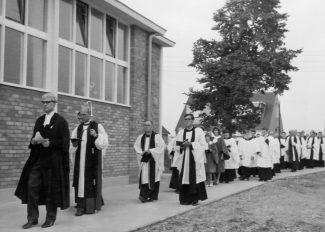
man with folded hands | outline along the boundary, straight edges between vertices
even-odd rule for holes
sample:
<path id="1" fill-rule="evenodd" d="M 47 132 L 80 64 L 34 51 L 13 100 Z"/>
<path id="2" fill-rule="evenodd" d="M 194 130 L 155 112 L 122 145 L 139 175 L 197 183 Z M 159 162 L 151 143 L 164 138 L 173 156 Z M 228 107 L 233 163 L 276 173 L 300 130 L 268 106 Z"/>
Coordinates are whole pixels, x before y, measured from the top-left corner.
<path id="1" fill-rule="evenodd" d="M 140 191 L 139 196 L 139 200 L 144 203 L 149 202 L 154 200 L 158 200 L 160 181 L 161 176 L 164 170 L 164 154 L 165 144 L 161 136 L 153 131 L 153 125 L 152 121 L 148 120 L 144 122 L 144 133 L 138 136 L 134 145 L 134 149 L 135 149 L 139 166 L 139 187 Z"/>

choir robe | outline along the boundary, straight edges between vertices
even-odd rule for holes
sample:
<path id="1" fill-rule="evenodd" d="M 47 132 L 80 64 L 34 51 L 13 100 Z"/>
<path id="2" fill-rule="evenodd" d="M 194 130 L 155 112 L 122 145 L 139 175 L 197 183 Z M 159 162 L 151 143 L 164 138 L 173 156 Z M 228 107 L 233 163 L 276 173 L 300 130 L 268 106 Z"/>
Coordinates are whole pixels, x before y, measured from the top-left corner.
<path id="1" fill-rule="evenodd" d="M 257 166 L 259 170 L 259 176 L 260 180 L 266 181 L 272 178 L 272 170 L 273 166 L 272 157 L 273 156 L 272 151 L 273 146 L 271 145 L 272 141 L 271 141 L 267 138 L 260 136 L 262 137 L 256 138 L 256 147 L 257 161 L 256 159 Z"/>
<path id="2" fill-rule="evenodd" d="M 290 167 L 292 171 L 296 171 L 299 167 L 300 157 L 301 145 L 298 137 L 296 136 L 288 136 L 286 140 L 286 153 L 287 151 Z"/>
<path id="3" fill-rule="evenodd" d="M 179 171 L 181 168 L 181 162 L 182 158 L 180 153 L 175 149 L 176 145 L 176 137 L 173 139 L 172 139 L 168 145 L 168 154 L 172 154 L 174 155 L 169 155 L 171 160 L 171 166 L 172 172 L 169 188 L 176 189 L 177 193 L 179 189 Z"/>
<path id="4" fill-rule="evenodd" d="M 273 172 L 276 173 L 280 173 L 281 171 L 280 161 L 281 157 L 281 152 L 280 143 L 278 139 L 273 137 L 269 137 L 269 139 L 271 142 L 271 147 L 273 167 Z"/>
<path id="5" fill-rule="evenodd" d="M 307 154 L 306 167 L 308 168 L 312 168 L 317 166 L 317 162 L 319 154 L 319 141 L 317 137 L 315 136 L 311 136 L 307 138 Z"/>
<path id="6" fill-rule="evenodd" d="M 230 158 L 227 160 L 225 160 L 225 172 L 221 177 L 221 182 L 225 181 L 227 183 L 230 181 L 232 181 L 237 178 L 236 173 L 236 169 L 240 168 L 239 167 L 240 160 L 238 151 L 238 147 L 235 140 L 232 138 L 228 138 L 230 139 L 224 139 L 226 146 L 228 149 Z"/>
<path id="7" fill-rule="evenodd" d="M 94 121 L 90 121 L 89 123 L 81 124 L 72 131 L 71 138 L 78 138 L 82 140 L 77 148 L 70 145 L 70 153 L 74 153 L 75 156 L 74 161 L 74 166 L 73 187 L 75 187 L 75 200 L 77 204 L 77 207 L 84 209 L 84 212 L 89 214 L 94 213 L 95 210 L 99 211 L 104 203 L 102 196 L 102 157 L 104 152 L 108 145 L 108 137 L 102 125 Z M 90 135 L 90 129 L 94 129 L 98 135 L 97 139 Z"/>
<path id="8" fill-rule="evenodd" d="M 305 138 L 303 137 L 299 137 L 300 145 L 301 143 L 300 154 L 300 169 L 303 169 L 306 165 L 308 155 L 307 146 L 307 142 Z"/>
<path id="9" fill-rule="evenodd" d="M 324 167 L 325 165 L 324 166 L 325 154 L 325 147 L 324 138 L 322 137 L 317 139 L 319 140 L 319 147 L 318 166 L 320 167 Z"/>
<path id="10" fill-rule="evenodd" d="M 286 169 L 288 166 L 288 159 L 286 151 L 286 140 L 283 138 L 278 138 L 280 149 L 280 163 L 281 169 Z"/>
<path id="11" fill-rule="evenodd" d="M 139 187 L 140 191 L 139 195 L 139 199 L 150 200 L 158 200 L 159 188 L 161 176 L 164 170 L 164 156 L 165 144 L 162 138 L 158 133 L 152 132 L 149 137 L 145 134 L 139 135 L 134 144 L 134 148 L 136 152 L 139 169 Z M 143 162 L 141 161 L 143 153 L 147 150 L 149 150 L 151 154 L 151 157 L 148 162 Z"/>
<path id="12" fill-rule="evenodd" d="M 238 150 L 241 162 L 240 163 L 242 167 L 242 172 L 243 178 L 249 178 L 252 173 L 252 169 L 254 166 L 255 168 L 254 163 L 256 159 L 255 148 L 255 143 L 254 139 L 243 139 L 239 141 L 238 146 Z"/>
<path id="13" fill-rule="evenodd" d="M 192 145 L 184 148 L 178 144 L 175 149 L 178 152 L 182 155 L 182 165 L 180 173 L 180 184 L 179 199 L 181 204 L 195 204 L 199 200 L 203 200 L 207 199 L 207 195 L 205 187 L 206 174 L 205 169 L 205 151 L 208 147 L 205 139 L 205 135 L 202 129 L 193 127 L 191 130 L 185 129 L 180 131 L 177 136 L 177 143 L 181 143 L 187 139 Z"/>

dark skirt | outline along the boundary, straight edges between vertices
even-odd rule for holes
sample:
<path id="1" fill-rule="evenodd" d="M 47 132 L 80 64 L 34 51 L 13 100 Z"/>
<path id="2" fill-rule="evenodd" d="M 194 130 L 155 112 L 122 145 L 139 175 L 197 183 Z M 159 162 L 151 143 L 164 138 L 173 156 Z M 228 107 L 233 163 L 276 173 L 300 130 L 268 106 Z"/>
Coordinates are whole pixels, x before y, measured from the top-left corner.
<path id="1" fill-rule="evenodd" d="M 139 196 L 145 198 L 143 199 L 147 199 L 158 200 L 159 189 L 160 183 L 158 180 L 154 185 L 154 189 L 149 189 L 149 184 L 141 184 L 140 187 L 140 192 Z"/>
<path id="2" fill-rule="evenodd" d="M 252 168 L 247 167 L 243 166 L 240 167 L 241 170 L 239 175 L 241 175 L 242 179 L 245 179 L 246 177 L 246 179 L 250 177 L 252 173 Z M 239 170 L 238 168 L 238 172 L 239 174 Z"/>
<path id="3" fill-rule="evenodd" d="M 281 167 L 280 163 L 275 163 L 273 167 L 274 172 L 277 173 L 281 173 Z"/>
<path id="4" fill-rule="evenodd" d="M 176 167 L 172 167 L 172 173 L 170 181 L 169 188 L 178 190 L 179 188 L 180 183 L 179 180 L 179 172 L 177 168 Z"/>
<path id="5" fill-rule="evenodd" d="M 206 152 L 205 155 L 206 153 L 206 158 L 205 169 L 207 173 L 216 173 L 217 171 L 217 164 L 216 164 L 214 159 L 213 158 L 213 154 L 210 152 Z"/>
<path id="6" fill-rule="evenodd" d="M 306 162 L 306 167 L 309 168 L 313 168 L 317 166 L 317 161 L 315 160 L 310 159 L 306 159 L 305 164 Z"/>
<path id="7" fill-rule="evenodd" d="M 299 170 L 299 161 L 294 161 L 290 163 L 290 168 L 292 172 L 297 171 L 295 170 Z"/>
<path id="8" fill-rule="evenodd" d="M 190 185 L 188 184 L 183 184 L 180 186 L 179 195 L 179 200 L 181 204 L 191 204 L 196 202 L 199 200 L 201 200 L 202 201 L 207 199 L 207 194 L 205 184 L 204 182 L 201 182 L 195 185 L 195 189 L 191 191 L 190 189 Z"/>

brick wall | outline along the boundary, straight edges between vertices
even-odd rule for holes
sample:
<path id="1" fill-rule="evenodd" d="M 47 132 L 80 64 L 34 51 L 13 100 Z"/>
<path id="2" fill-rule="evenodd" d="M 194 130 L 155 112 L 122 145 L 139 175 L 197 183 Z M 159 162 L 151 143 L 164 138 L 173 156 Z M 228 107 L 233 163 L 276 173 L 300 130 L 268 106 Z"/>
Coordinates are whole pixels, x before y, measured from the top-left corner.
<path id="1" fill-rule="evenodd" d="M 93 106 L 94 120 L 102 124 L 108 134 L 109 140 L 109 147 L 104 158 L 104 168 L 103 173 L 104 177 L 124 176 L 128 174 L 130 183 L 137 182 L 138 167 L 133 146 L 135 140 L 142 131 L 147 108 L 147 76 L 148 54 L 148 40 L 149 34 L 138 27 L 131 26 L 130 69 L 130 107 L 100 102 L 93 101 Z M 8 86 L 0 83 L 0 188 L 6 188 L 15 187 L 20 176 L 23 167 L 29 155 L 28 145 L 36 118 L 43 114 L 42 106 L 40 102 L 41 98 L 44 92 L 27 89 Z M 158 124 L 160 115 L 159 108 L 159 84 L 160 62 L 160 47 L 154 44 L 152 54 L 152 118 L 155 123 L 155 130 L 158 131 Z M 76 116 L 82 102 L 87 100 L 63 95 L 59 95 L 58 113 L 65 117 L 68 122 L 71 131 L 76 127 L 78 122 Z"/>

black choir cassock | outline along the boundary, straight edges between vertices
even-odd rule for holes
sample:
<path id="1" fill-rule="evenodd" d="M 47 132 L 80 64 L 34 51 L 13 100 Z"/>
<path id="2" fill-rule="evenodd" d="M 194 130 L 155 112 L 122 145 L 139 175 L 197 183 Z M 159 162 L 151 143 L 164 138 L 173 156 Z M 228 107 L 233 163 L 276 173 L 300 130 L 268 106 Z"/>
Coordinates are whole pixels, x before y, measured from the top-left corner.
<path id="1" fill-rule="evenodd" d="M 299 160 L 300 162 L 299 151 L 300 147 L 299 142 L 296 136 L 288 136 L 287 140 L 287 144 L 289 163 L 290 167 L 293 172 L 299 169 Z"/>
<path id="2" fill-rule="evenodd" d="M 70 136 L 68 124 L 64 118 L 55 112 L 49 124 L 44 126 L 45 115 L 38 118 L 35 124 L 32 138 L 35 137 L 36 132 L 39 132 L 43 138 L 49 139 L 49 147 L 45 148 L 40 144 L 30 144 L 29 147 L 31 151 L 28 159 L 24 167 L 14 195 L 20 198 L 23 204 L 27 204 L 28 221 L 37 221 L 39 216 L 38 205 L 46 205 L 46 212 L 47 210 L 46 220 L 55 221 L 57 212 L 57 207 L 64 209 L 68 208 L 70 203 L 69 186 L 69 154 Z"/>

